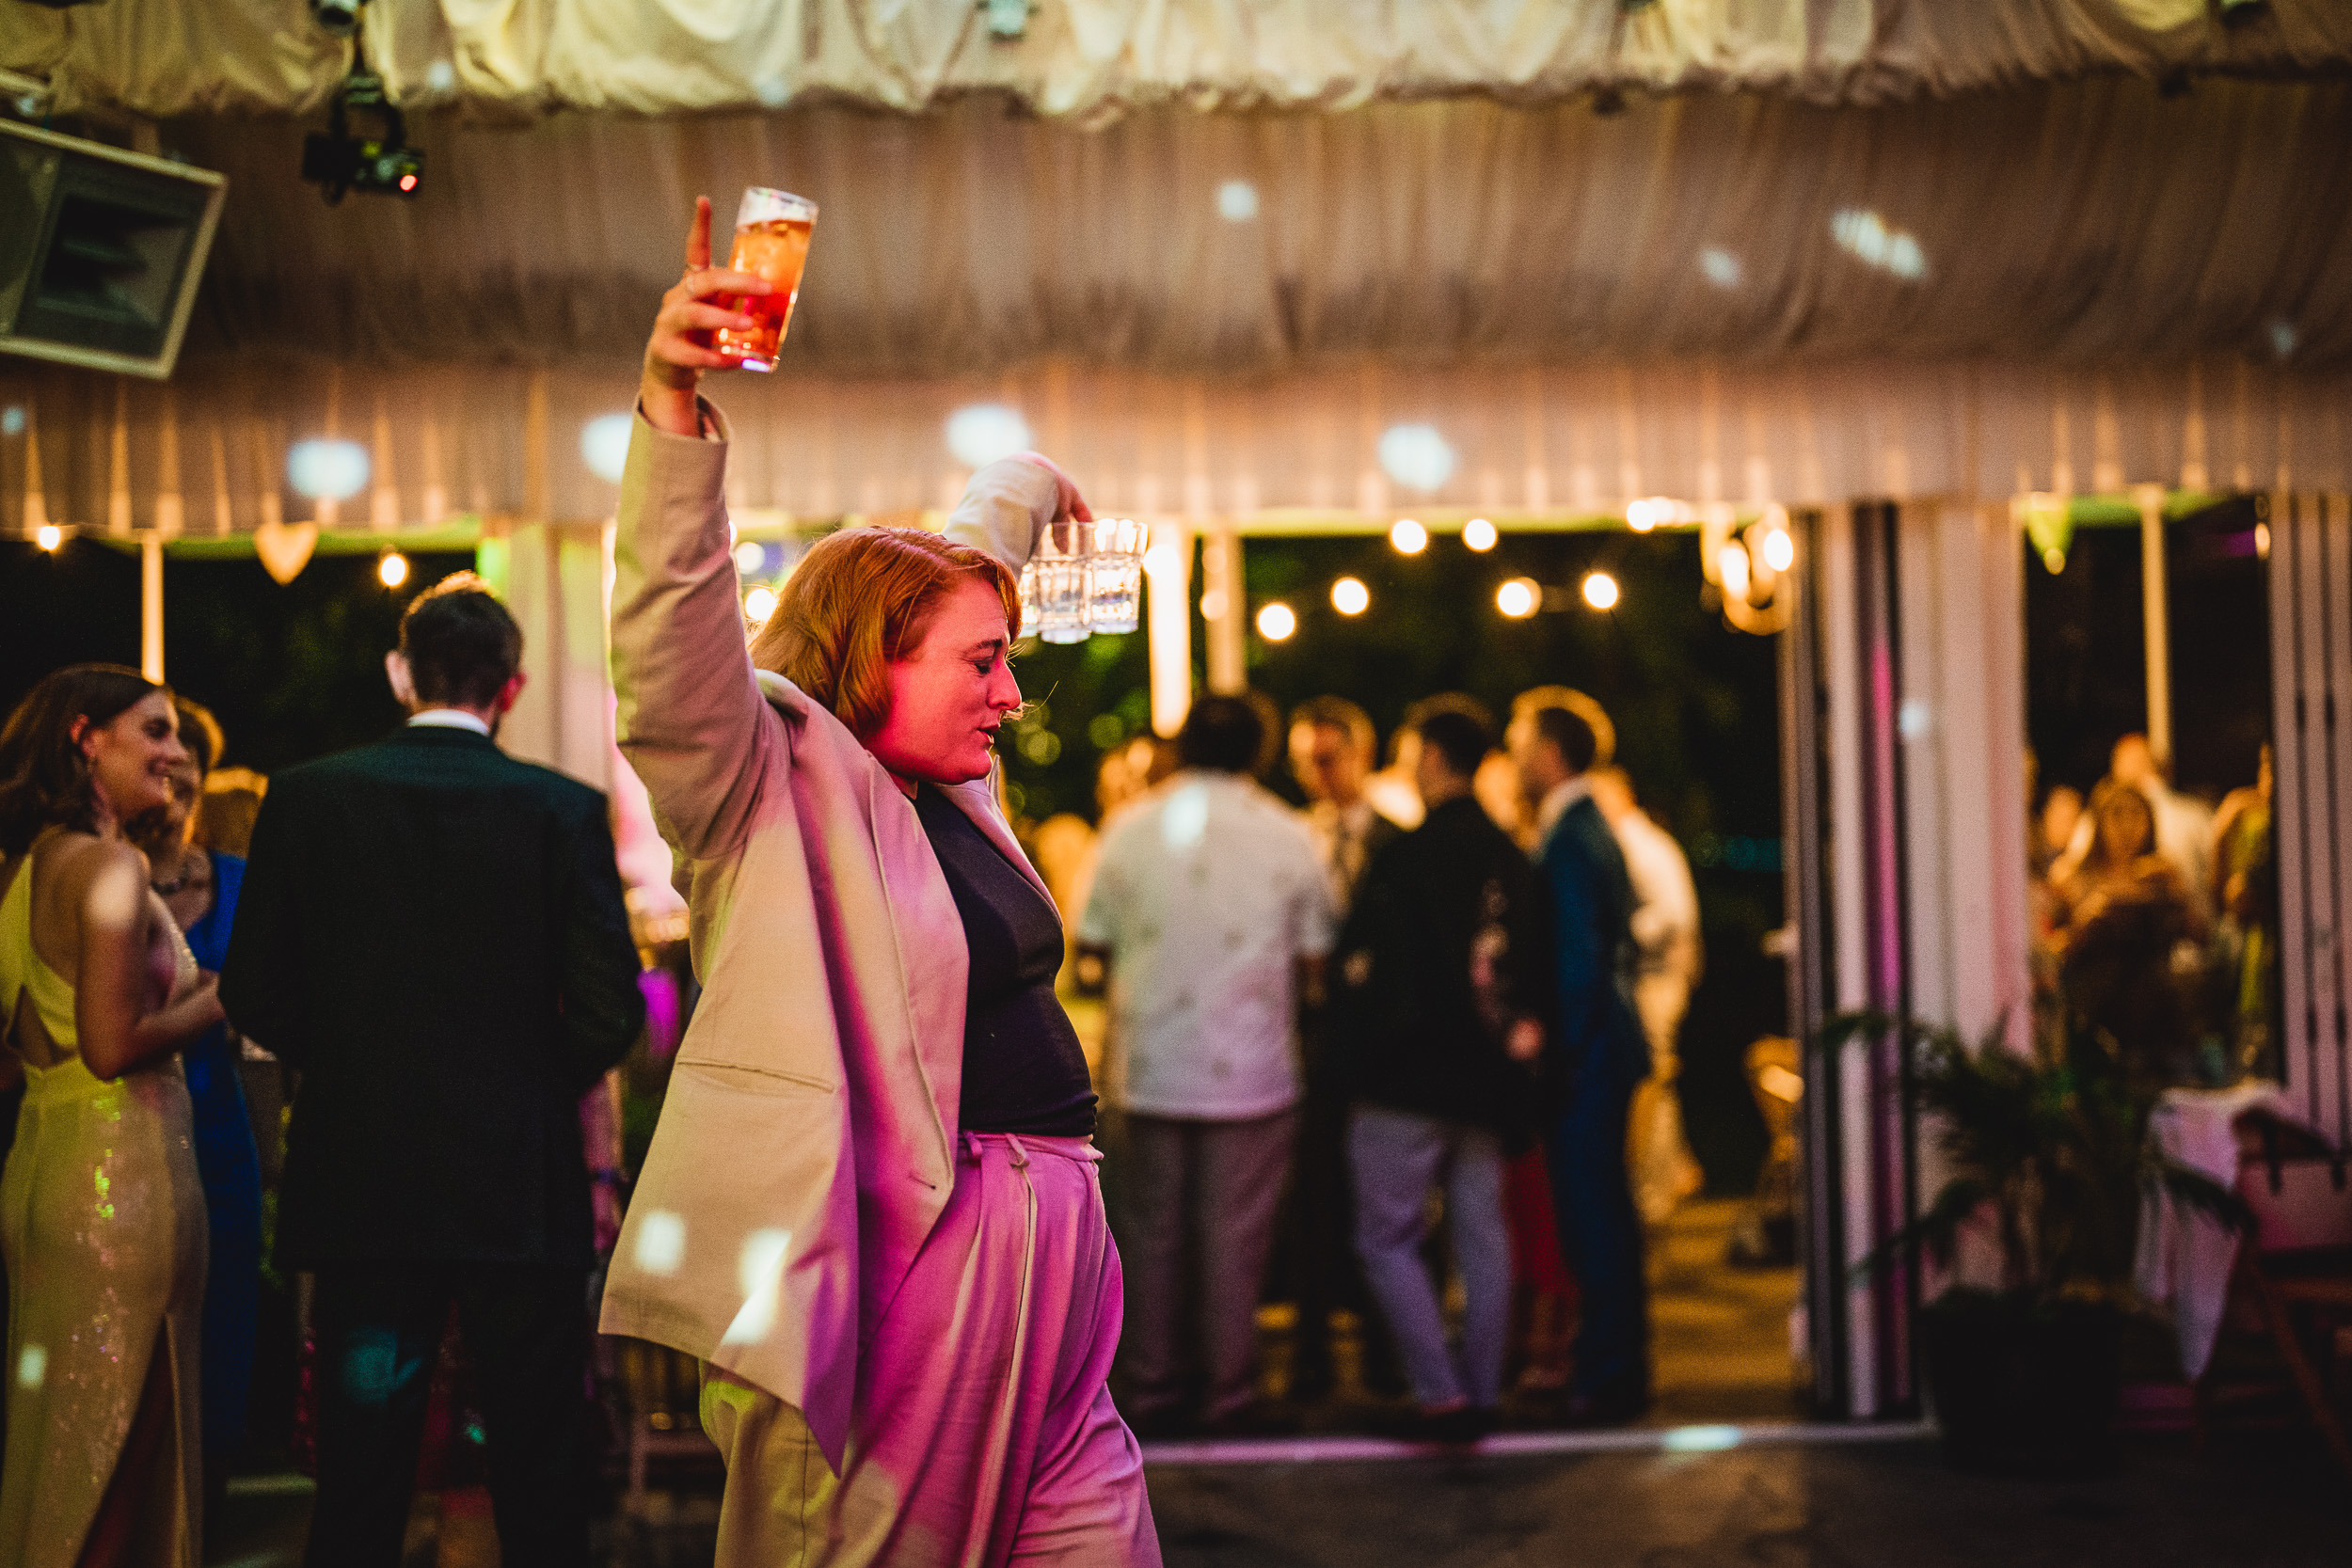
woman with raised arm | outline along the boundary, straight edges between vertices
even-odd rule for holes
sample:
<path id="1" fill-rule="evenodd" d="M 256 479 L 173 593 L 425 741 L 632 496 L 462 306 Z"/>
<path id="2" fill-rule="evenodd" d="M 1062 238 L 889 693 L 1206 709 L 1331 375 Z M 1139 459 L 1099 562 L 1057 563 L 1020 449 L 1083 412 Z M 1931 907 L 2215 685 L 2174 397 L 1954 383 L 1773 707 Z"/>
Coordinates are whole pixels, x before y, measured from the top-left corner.
<path id="1" fill-rule="evenodd" d="M 996 805 L 991 742 L 1021 696 L 1007 661 L 1020 612 L 1015 573 L 1050 523 L 1090 516 L 1071 481 L 1032 453 L 978 471 L 946 531 L 848 528 L 811 548 L 747 650 L 723 493 L 726 424 L 696 392 L 701 372 L 730 362 L 708 345 L 714 328 L 748 324 L 723 297 L 767 292 L 760 279 L 709 267 L 707 201 L 698 201 L 681 281 L 666 294 L 650 340 L 619 512 L 612 630 L 621 747 L 644 783 L 689 887 L 692 958 L 704 988 L 612 1263 L 602 1328 L 677 1347 L 704 1363 L 703 1424 L 728 1465 L 716 1560 L 724 1568 L 805 1564 L 1157 1564 L 1139 1449 L 1106 1390 L 1121 1319 L 1120 1265 L 1104 1216 L 1091 1138 L 1094 1102 L 1082 1053 L 1051 989 L 1063 949 L 1058 916 Z"/>
<path id="2" fill-rule="evenodd" d="M 163 901 L 151 887 L 149 862 L 122 834 L 126 820 L 169 803 L 173 770 L 184 761 L 170 691 L 119 665 L 76 665 L 46 676 L 0 727 L 0 1037 L 23 1065 L 27 1090 L 0 1186 L 0 1242 L 10 1283 L 5 1461 L 0 1463 L 0 1562 L 29 1568 L 103 1564 L 197 1568 L 201 1496 L 197 1346 L 205 1272 L 205 1207 L 192 1145 L 192 1108 L 178 1050 L 221 1022 L 223 1010 Z"/>

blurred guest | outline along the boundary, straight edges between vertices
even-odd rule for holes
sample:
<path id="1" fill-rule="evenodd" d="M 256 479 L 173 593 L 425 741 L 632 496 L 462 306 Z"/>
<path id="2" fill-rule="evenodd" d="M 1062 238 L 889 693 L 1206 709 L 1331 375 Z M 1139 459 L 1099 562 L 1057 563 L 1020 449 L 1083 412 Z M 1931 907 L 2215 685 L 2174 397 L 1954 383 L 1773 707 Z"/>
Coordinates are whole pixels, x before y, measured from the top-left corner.
<path id="1" fill-rule="evenodd" d="M 1470 1438 L 1492 1427 L 1499 1408 L 1512 1299 L 1512 1269 L 1502 1192 L 1505 1149 L 1533 1132 L 1533 1065 L 1543 1048 L 1543 938 L 1533 874 L 1524 855 L 1474 800 L 1471 785 L 1493 736 L 1466 711 L 1438 710 L 1419 724 L 1417 791 L 1428 809 L 1422 825 L 1375 854 L 1341 936 L 1330 1013 L 1340 1070 L 1353 1103 L 1347 1146 L 1356 1196 L 1355 1243 L 1370 1282 L 1404 1358 L 1423 1434 L 1442 1440 Z M 1440 1304 L 1422 1253 L 1431 1191 L 1442 1192 L 1446 1225 L 1467 1297 L 1460 1355 L 1450 1353 Z"/>
<path id="2" fill-rule="evenodd" d="M 312 1270 L 319 1380 L 316 1494 L 306 1561 L 317 1568 L 398 1562 L 436 1350 L 453 1304 L 477 1373 L 497 1531 L 508 1565 L 582 1564 L 586 1555 L 584 1291 L 595 1243 L 594 1201 L 583 1152 L 580 1101 L 633 1043 L 644 1011 L 604 796 L 557 773 L 506 757 L 492 737 L 522 687 L 520 628 L 477 578 L 459 573 L 412 600 L 386 670 L 409 723 L 385 740 L 278 774 L 259 818 L 221 987 L 231 1020 L 302 1073 L 290 1125 L 277 1240 L 280 1264 Z"/>
<path id="3" fill-rule="evenodd" d="M 1365 792 L 1375 751 L 1373 724 L 1361 707 L 1343 698 L 1323 695 L 1301 704 L 1290 717 L 1289 752 L 1292 772 L 1309 800 L 1305 816 L 1343 908 L 1377 849 L 1399 835 L 1401 828 L 1382 815 Z"/>
<path id="4" fill-rule="evenodd" d="M 1581 1311 L 1565 1417 L 1572 1424 L 1618 1424 L 1636 1418 L 1649 1403 L 1649 1371 L 1642 1231 L 1629 1189 L 1626 1155 L 1628 1115 L 1634 1089 L 1650 1072 L 1649 1054 L 1630 995 L 1634 896 L 1622 852 L 1594 800 L 1588 777 L 1599 749 L 1595 728 L 1577 710 L 1550 700 L 1523 698 L 1515 706 L 1509 747 L 1536 816 L 1540 836 L 1535 864 L 1539 884 L 1547 891 L 1558 1015 L 1546 1060 L 1564 1086 L 1565 1102 L 1548 1132 L 1552 1181 L 1563 1251 L 1581 1292 Z"/>
<path id="5" fill-rule="evenodd" d="M 2174 790 L 2169 783 L 2170 759 L 2158 757 L 2143 734 L 2130 733 L 2119 738 L 2112 749 L 2107 781 L 2138 791 L 2148 802 L 2153 825 L 2153 852 L 2170 863 L 2179 876 L 2183 894 L 2191 908 L 2208 919 L 2213 907 L 2213 811 L 2201 801 Z M 2090 852 L 2094 827 L 2091 814 L 2086 814 L 2076 824 L 2066 853 L 2053 869 L 2053 879 L 2062 884 L 2075 878 Z"/>
<path id="6" fill-rule="evenodd" d="M 2052 788 L 2044 798 L 2037 816 L 2030 865 L 2034 875 L 2045 875 L 2072 842 L 2083 819 L 2084 800 L 2080 791 L 2062 784 Z"/>
<path id="7" fill-rule="evenodd" d="M 1137 1428 L 1168 1430 L 1183 1421 L 1182 1281 L 1187 1241 L 1198 1246 L 1207 1391 L 1200 1415 L 1213 1431 L 1252 1421 L 1255 1308 L 1292 1146 L 1301 1083 L 1293 1033 L 1300 990 L 1312 988 L 1332 938 L 1333 896 L 1311 834 L 1292 811 L 1247 777 L 1263 739 L 1258 713 L 1240 698 L 1213 696 L 1196 702 L 1177 740 L 1182 771 L 1107 826 L 1079 938 L 1106 965 L 1118 1050 L 1111 1063 L 1108 1098 L 1124 1108 L 1131 1156 L 1122 1226 L 1129 1307 L 1127 1341 Z"/>
<path id="8" fill-rule="evenodd" d="M 1632 995 L 1650 1052 L 1652 1071 L 1637 1091 L 1629 1120 L 1630 1165 L 1637 1209 L 1646 1223 L 1657 1225 L 1703 1185 L 1704 1174 L 1687 1144 L 1678 1097 L 1678 1033 L 1704 963 L 1698 899 L 1688 862 L 1677 842 L 1639 806 L 1630 779 L 1620 768 L 1596 767 L 1589 775 L 1593 799 L 1619 843 L 1636 902 L 1629 922 L 1636 956 Z"/>
<path id="9" fill-rule="evenodd" d="M 2233 1073 L 2278 1077 L 2276 1055 L 2278 874 L 2272 811 L 2273 755 L 2267 743 L 2261 748 L 2255 784 L 2231 791 L 2216 813 L 2215 861 L 2219 895 L 2217 966 L 2224 993 L 2218 1014 L 2228 1020 Z"/>
<path id="10" fill-rule="evenodd" d="M 202 1312 L 201 1407 L 208 1518 L 224 1497 L 229 1467 L 245 1442 L 258 1323 L 262 1209 L 261 1160 L 241 1083 L 242 1043 L 224 1022 L 186 1047 L 183 1059 L 194 1113 L 194 1148 L 209 1221 L 209 1257 Z M 192 838 L 210 774 L 223 753 L 223 733 L 209 710 L 181 696 L 174 703 L 186 760 L 174 768 L 170 804 L 135 818 L 133 834 L 148 856 L 153 890 L 167 906 L 203 973 L 217 974 L 225 959 L 245 869 L 243 858 L 197 847 Z"/>
<path id="11" fill-rule="evenodd" d="M 1347 1093 L 1333 1072 L 1335 1055 L 1347 1048 L 1319 1013 L 1311 1009 L 1301 1031 L 1304 1085 L 1291 1189 L 1277 1255 L 1275 1290 L 1287 1286 L 1297 1313 L 1291 1365 L 1292 1392 L 1310 1399 L 1328 1390 L 1335 1379 L 1331 1317 L 1336 1309 L 1363 1315 L 1370 1297 L 1346 1238 L 1354 1207 L 1347 1176 Z M 1376 751 L 1372 721 L 1360 707 L 1343 698 L 1324 695 L 1300 704 L 1291 716 L 1288 742 L 1291 769 L 1308 799 L 1305 819 L 1334 889 L 1337 913 L 1343 917 L 1372 859 L 1403 831 L 1377 811 L 1364 789 Z M 1375 1378 L 1387 1374 L 1385 1341 L 1365 1319 Z"/>
<path id="12" fill-rule="evenodd" d="M 2093 830 L 2088 854 L 2066 888 L 2060 939 L 2062 992 L 2069 1012 L 2090 1027 L 2109 1034 L 2121 1051 L 2135 1091 L 2151 1100 L 2162 1087 L 2192 1082 L 2196 1074 L 2197 1033 L 2179 954 L 2204 940 L 2206 924 L 2192 907 L 2177 866 L 2157 852 L 2153 811 L 2140 787 L 2111 778 L 2094 790 L 2088 815 Z"/>
<path id="13" fill-rule="evenodd" d="M 170 691 L 120 666 L 81 664 L 45 677 L 0 728 L 0 1035 L 24 1071 L 27 1091 L 0 1186 L 0 1249 L 10 1283 L 5 1458 L 0 1460 L 0 1561 L 21 1568 L 126 1563 L 189 1565 L 199 1560 L 201 1489 L 198 1352 L 205 1259 L 203 1195 L 192 1148 L 193 1114 L 178 1051 L 221 1022 L 221 1006 L 123 830 L 129 820 L 171 802 L 174 770 L 185 761 Z"/>
<path id="14" fill-rule="evenodd" d="M 1473 784 L 1473 795 L 1493 821 L 1525 851 L 1533 848 L 1533 816 L 1527 806 L 1518 776 L 1506 752 L 1500 750 L 1491 752 L 1481 765 Z"/>

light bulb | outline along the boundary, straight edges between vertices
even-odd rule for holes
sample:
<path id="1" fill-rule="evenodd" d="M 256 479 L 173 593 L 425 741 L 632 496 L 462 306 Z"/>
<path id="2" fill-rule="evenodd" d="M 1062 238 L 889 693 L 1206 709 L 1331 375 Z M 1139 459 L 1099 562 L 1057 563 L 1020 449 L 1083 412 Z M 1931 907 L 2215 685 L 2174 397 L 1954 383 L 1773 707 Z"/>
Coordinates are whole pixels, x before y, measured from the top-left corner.
<path id="1" fill-rule="evenodd" d="M 385 554 L 379 561 L 378 573 L 380 580 L 387 588 L 397 589 L 408 578 L 410 568 L 407 559 L 396 550 Z"/>
<path id="2" fill-rule="evenodd" d="M 1280 641 L 1289 638 L 1295 630 L 1296 623 L 1295 614 L 1287 605 L 1279 601 L 1274 601 L 1263 606 L 1256 619 L 1257 630 L 1269 641 Z"/>
<path id="3" fill-rule="evenodd" d="M 1581 596 L 1592 609 L 1601 611 L 1611 610 L 1618 602 L 1621 594 L 1616 580 L 1606 572 L 1596 571 L 1586 576 L 1581 585 Z"/>
<path id="4" fill-rule="evenodd" d="M 1361 614 L 1369 607 L 1370 597 L 1367 586 L 1357 578 L 1343 577 L 1333 583 L 1330 593 L 1331 604 L 1341 614 L 1351 616 Z"/>
<path id="5" fill-rule="evenodd" d="M 61 529 L 55 524 L 44 524 L 37 530 L 36 540 L 39 546 L 43 551 L 54 552 L 61 546 L 63 536 Z"/>
<path id="6" fill-rule="evenodd" d="M 1428 534 L 1424 526 L 1412 518 L 1401 518 L 1392 525 L 1389 536 L 1391 546 L 1403 555 L 1417 555 L 1424 549 L 1428 542 Z"/>
<path id="7" fill-rule="evenodd" d="M 1785 528 L 1774 527 L 1765 531 L 1761 544 L 1761 555 L 1766 565 L 1775 573 L 1786 573 L 1793 563 L 1794 552 L 1793 539 Z"/>
<path id="8" fill-rule="evenodd" d="M 1744 546 L 1736 540 L 1723 545 L 1718 559 L 1721 578 L 1724 591 L 1731 597 L 1743 600 L 1747 598 L 1751 580 L 1751 561 Z"/>
<path id="9" fill-rule="evenodd" d="M 1506 580 L 1497 589 L 1496 601 L 1498 610 L 1507 617 L 1517 619 L 1530 617 L 1541 604 L 1541 587 L 1531 579 L 1522 578 Z"/>
<path id="10" fill-rule="evenodd" d="M 1492 549 L 1499 541 L 1499 531 L 1491 521 L 1483 517 L 1474 517 L 1466 522 L 1462 536 L 1465 546 L 1474 551 L 1483 552 Z"/>
<path id="11" fill-rule="evenodd" d="M 752 587 L 744 595 L 743 604 L 746 616 L 754 623 L 764 626 L 775 609 L 777 596 L 773 590 L 764 585 Z"/>

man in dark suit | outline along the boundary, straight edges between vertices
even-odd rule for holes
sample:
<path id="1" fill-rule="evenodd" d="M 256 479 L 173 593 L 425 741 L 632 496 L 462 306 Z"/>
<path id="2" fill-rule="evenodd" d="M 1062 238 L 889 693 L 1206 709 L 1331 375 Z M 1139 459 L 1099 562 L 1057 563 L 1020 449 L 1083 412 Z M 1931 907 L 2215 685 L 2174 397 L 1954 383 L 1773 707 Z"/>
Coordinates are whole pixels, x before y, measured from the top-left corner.
<path id="1" fill-rule="evenodd" d="M 585 1410 L 586 1276 L 593 1259 L 591 1186 L 582 1153 L 579 1101 L 632 1044 L 644 1009 L 604 798 L 593 789 L 501 752 L 492 736 L 522 686 L 520 628 L 481 581 L 467 573 L 441 582 L 410 605 L 387 672 L 411 720 L 390 738 L 278 774 L 260 814 L 220 992 L 234 1023 L 302 1074 L 289 1132 L 277 1236 L 278 1263 L 316 1274 L 318 1483 L 307 1561 L 314 1568 L 361 1568 L 398 1561 L 434 1356 L 453 1302 L 479 1384 L 496 1522 L 507 1568 L 586 1562 Z"/>
<path id="2" fill-rule="evenodd" d="M 1576 1425 L 1613 1425 L 1637 1418 L 1649 1404 L 1649 1366 L 1642 1234 L 1625 1164 L 1628 1119 L 1633 1090 L 1650 1071 L 1649 1053 L 1630 996 L 1632 893 L 1622 853 L 1583 777 L 1596 761 L 1597 742 L 1592 724 L 1569 707 L 1543 700 L 1524 705 L 1514 716 L 1507 741 L 1525 793 L 1537 809 L 1536 876 L 1548 896 L 1557 1022 L 1548 1053 L 1564 1099 L 1547 1141 L 1564 1256 L 1580 1287 L 1581 1313 L 1566 1416 Z"/>
<path id="3" fill-rule="evenodd" d="M 1421 1435 L 1442 1441 L 1480 1436 L 1498 1419 L 1512 1305 L 1512 1257 L 1503 1202 L 1504 1159 L 1534 1132 L 1532 1068 L 1541 1050 L 1549 978 L 1534 874 L 1519 848 L 1474 800 L 1473 779 L 1493 744 L 1491 727 L 1463 701 L 1422 719 L 1415 783 L 1428 813 L 1422 825 L 1375 855 L 1343 928 L 1331 990 L 1338 1076 L 1352 1103 L 1348 1148 L 1355 1190 L 1354 1243 L 1409 1373 Z M 1443 1190 L 1445 1223 L 1466 1295 L 1459 1355 L 1449 1349 L 1442 1308 L 1423 1252 L 1431 1189 Z"/>

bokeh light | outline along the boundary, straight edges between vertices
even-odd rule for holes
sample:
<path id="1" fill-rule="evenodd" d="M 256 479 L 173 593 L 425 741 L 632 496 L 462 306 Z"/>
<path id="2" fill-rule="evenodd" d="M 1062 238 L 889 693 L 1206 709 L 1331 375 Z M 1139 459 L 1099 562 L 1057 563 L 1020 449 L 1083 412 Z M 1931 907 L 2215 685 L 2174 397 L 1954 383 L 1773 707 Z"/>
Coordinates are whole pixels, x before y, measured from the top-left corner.
<path id="1" fill-rule="evenodd" d="M 385 587 L 395 590 L 406 581 L 410 572 L 410 564 L 407 559 L 398 551 L 389 551 L 380 558 L 377 574 Z"/>
<path id="2" fill-rule="evenodd" d="M 1258 613 L 1256 624 L 1259 633 L 1269 641 L 1281 641 L 1287 640 L 1296 630 L 1296 617 L 1287 605 L 1279 601 L 1273 601 L 1263 606 Z"/>
<path id="3" fill-rule="evenodd" d="M 1497 608 L 1506 617 L 1520 619 L 1532 616 L 1541 603 L 1541 587 L 1530 578 L 1519 578 L 1507 580 L 1499 586 L 1496 595 Z"/>
<path id="4" fill-rule="evenodd" d="M 1392 525 L 1388 537 L 1391 546 L 1403 555 L 1418 555 L 1427 546 L 1429 535 L 1423 525 L 1411 518 L 1401 518 Z"/>
<path id="5" fill-rule="evenodd" d="M 1369 590 L 1362 581 L 1353 577 L 1343 577 L 1333 583 L 1330 593 L 1330 598 L 1334 609 L 1343 615 L 1353 616 L 1360 614 L 1369 607 L 1370 599 Z"/>
<path id="6" fill-rule="evenodd" d="M 774 610 L 777 600 L 774 591 L 764 585 L 752 587 L 745 594 L 743 601 L 745 614 L 751 622 L 763 626 Z"/>
<path id="7" fill-rule="evenodd" d="M 1596 571 L 1586 577 L 1581 583 L 1581 594 L 1585 602 L 1595 610 L 1609 611 L 1618 603 L 1620 595 L 1619 586 L 1613 577 L 1605 572 Z"/>
<path id="8" fill-rule="evenodd" d="M 1483 552 L 1492 549 L 1499 541 L 1499 531 L 1491 521 L 1483 517 L 1473 517 L 1465 524 L 1462 536 L 1464 544 L 1473 551 Z"/>

